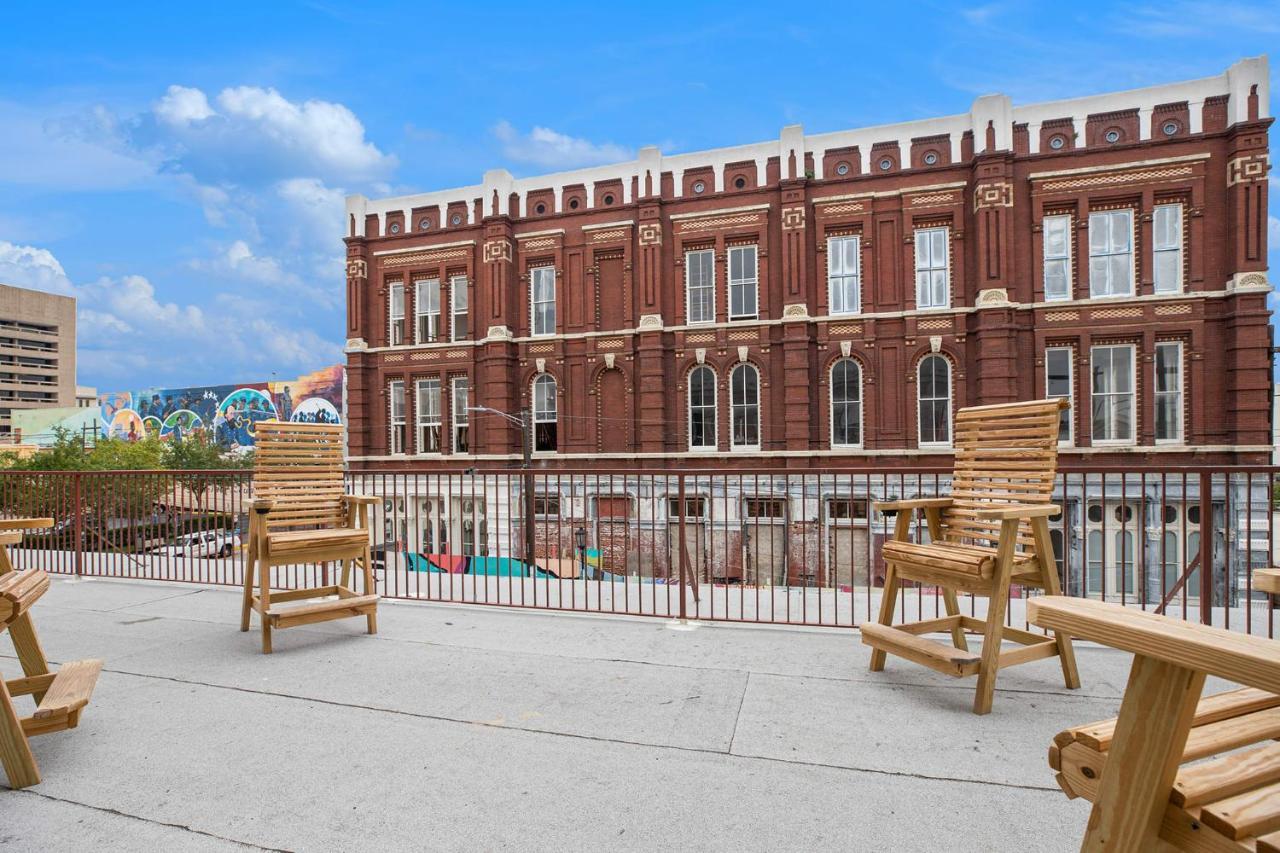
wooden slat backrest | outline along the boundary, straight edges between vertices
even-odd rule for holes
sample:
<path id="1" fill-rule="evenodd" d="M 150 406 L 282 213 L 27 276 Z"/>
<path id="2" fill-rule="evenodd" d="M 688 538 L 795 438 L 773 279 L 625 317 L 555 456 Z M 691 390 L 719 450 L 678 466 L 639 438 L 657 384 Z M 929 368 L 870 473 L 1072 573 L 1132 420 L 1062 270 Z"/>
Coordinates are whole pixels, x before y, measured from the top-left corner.
<path id="1" fill-rule="evenodd" d="M 343 429 L 340 425 L 263 421 L 256 425 L 254 480 L 254 498 L 271 499 L 275 505 L 266 515 L 266 528 L 270 530 L 340 527 L 346 525 L 346 509 L 342 499 L 344 494 Z"/>
<path id="2" fill-rule="evenodd" d="M 1069 406 L 1066 401 L 1054 399 L 964 408 L 956 414 L 955 457 L 952 491 L 953 505 L 943 512 L 944 541 L 996 546 L 1001 522 L 976 517 L 974 510 L 978 507 L 1014 503 L 1042 504 L 1050 501 L 1056 470 L 1060 412 Z M 1023 551 L 1033 550 L 1034 542 L 1029 523 L 1025 520 L 1019 525 L 1018 548 Z"/>

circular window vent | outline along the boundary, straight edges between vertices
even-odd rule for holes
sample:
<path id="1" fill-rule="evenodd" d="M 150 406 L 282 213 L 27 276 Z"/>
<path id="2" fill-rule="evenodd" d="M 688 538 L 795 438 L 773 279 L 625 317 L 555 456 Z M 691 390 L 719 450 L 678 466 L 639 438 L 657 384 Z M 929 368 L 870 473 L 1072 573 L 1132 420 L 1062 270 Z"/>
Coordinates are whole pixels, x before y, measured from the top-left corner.
<path id="1" fill-rule="evenodd" d="M 938 161 L 938 156 L 936 152 L 929 151 L 925 154 L 923 160 L 926 165 L 935 165 Z"/>
<path id="2" fill-rule="evenodd" d="M 884 158 L 879 161 L 879 167 L 882 171 L 886 171 L 891 169 L 893 165 L 893 161 L 889 158 Z"/>
<path id="3" fill-rule="evenodd" d="M 836 174 L 843 176 L 848 174 L 850 169 L 849 164 L 844 162 L 842 162 L 836 165 Z"/>

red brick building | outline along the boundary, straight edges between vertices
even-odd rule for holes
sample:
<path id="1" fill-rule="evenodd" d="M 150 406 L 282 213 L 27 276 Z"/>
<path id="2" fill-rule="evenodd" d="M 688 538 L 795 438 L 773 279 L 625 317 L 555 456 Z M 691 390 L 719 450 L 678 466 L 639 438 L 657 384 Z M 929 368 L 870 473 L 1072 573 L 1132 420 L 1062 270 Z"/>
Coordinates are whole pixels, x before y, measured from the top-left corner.
<path id="1" fill-rule="evenodd" d="M 1248 59 L 1212 78 L 1042 104 L 1015 106 L 1003 95 L 981 97 L 967 114 L 810 136 L 794 125 L 770 142 L 669 156 L 647 147 L 631 162 L 529 178 L 491 170 L 478 185 L 413 196 L 347 200 L 348 410 L 351 460 L 364 468 L 501 466 L 520 458 L 519 433 L 501 418 L 464 409 L 533 410 L 539 465 L 549 467 L 864 467 L 875 455 L 945 464 L 956 407 L 1061 394 L 1074 404 L 1062 430 L 1065 457 L 1127 465 L 1270 460 L 1271 338 L 1267 272 L 1268 74 L 1266 59 Z"/>

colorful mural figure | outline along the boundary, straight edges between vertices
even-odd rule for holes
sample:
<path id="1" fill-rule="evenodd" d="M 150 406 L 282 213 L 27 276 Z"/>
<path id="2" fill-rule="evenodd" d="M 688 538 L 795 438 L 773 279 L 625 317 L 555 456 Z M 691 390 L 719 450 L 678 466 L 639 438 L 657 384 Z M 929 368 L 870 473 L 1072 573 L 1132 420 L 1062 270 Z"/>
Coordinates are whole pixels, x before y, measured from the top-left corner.
<path id="1" fill-rule="evenodd" d="M 152 388 L 103 394 L 99 397 L 101 434 L 136 441 L 148 435 L 158 435 L 161 439 L 180 441 L 195 431 L 204 431 L 215 441 L 232 448 L 250 448 L 254 445 L 255 425 L 262 420 L 275 419 L 317 423 L 341 423 L 343 402 L 343 367 L 335 365 L 290 380 L 174 389 Z"/>

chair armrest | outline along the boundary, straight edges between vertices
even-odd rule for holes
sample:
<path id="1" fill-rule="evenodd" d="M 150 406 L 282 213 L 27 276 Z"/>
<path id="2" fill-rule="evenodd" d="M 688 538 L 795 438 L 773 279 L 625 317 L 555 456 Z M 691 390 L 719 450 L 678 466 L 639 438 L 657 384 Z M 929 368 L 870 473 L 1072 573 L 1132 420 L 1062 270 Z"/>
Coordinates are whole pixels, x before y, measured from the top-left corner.
<path id="1" fill-rule="evenodd" d="M 249 501 L 249 507 L 251 511 L 262 513 L 268 512 L 274 507 L 275 503 L 274 499 L 264 498 L 254 498 Z"/>
<path id="2" fill-rule="evenodd" d="M 375 496 L 363 495 L 347 494 L 343 496 L 343 500 L 348 503 L 357 504 L 374 505 L 378 503 L 379 498 Z"/>
<path id="3" fill-rule="evenodd" d="M 971 511 L 978 517 L 999 520 L 1017 519 L 1052 516 L 1060 513 L 1060 507 L 1052 504 L 1009 504 L 1005 505 L 994 505 L 989 508 L 975 508 Z"/>
<path id="4" fill-rule="evenodd" d="M 952 498 L 917 498 L 892 501 L 874 502 L 873 506 L 875 510 L 883 513 L 904 510 L 912 510 L 924 508 L 946 508 L 952 505 Z"/>
<path id="5" fill-rule="evenodd" d="M 55 523 L 53 518 L 41 518 L 32 518 L 0 519 L 0 530 L 12 530 L 51 528 Z"/>
<path id="6" fill-rule="evenodd" d="M 1260 637 L 1198 624 L 1101 601 L 1053 596 L 1040 596 L 1029 599 L 1027 606 L 1028 621 L 1046 629 L 1065 632 L 1075 638 L 1087 640 L 1226 679 L 1236 683 L 1280 694 L 1280 642 Z"/>

